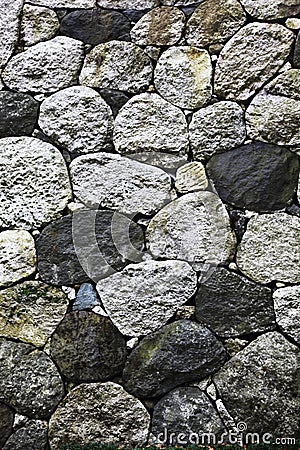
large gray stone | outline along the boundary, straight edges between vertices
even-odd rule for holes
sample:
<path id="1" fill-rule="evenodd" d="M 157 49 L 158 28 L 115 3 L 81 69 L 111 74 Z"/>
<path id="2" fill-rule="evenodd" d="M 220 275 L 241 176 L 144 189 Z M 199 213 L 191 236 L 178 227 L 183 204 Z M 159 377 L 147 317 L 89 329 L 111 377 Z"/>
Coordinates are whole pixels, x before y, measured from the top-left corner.
<path id="1" fill-rule="evenodd" d="M 290 0 L 240 0 L 246 11 L 254 18 L 261 20 L 273 20 L 287 17 L 296 15 L 300 13 L 300 5 L 298 1 Z"/>
<path id="2" fill-rule="evenodd" d="M 6 91 L 2 91 L 0 94 L 0 137 L 14 136 L 31 135 L 34 129 L 38 115 L 39 104 L 30 95 L 26 94 Z"/>
<path id="3" fill-rule="evenodd" d="M 95 0 L 55 0 L 55 7 L 58 8 L 93 8 L 95 3 Z M 34 5 L 40 5 L 52 8 L 54 7 L 53 2 L 53 0 L 30 0 L 30 3 Z"/>
<path id="4" fill-rule="evenodd" d="M 2 450 L 48 450 L 48 440 L 47 436 L 48 430 L 48 423 L 40 420 L 30 420 L 22 427 L 13 433 L 9 438 Z"/>
<path id="5" fill-rule="evenodd" d="M 113 9 L 144 10 L 152 8 L 158 6 L 159 2 L 159 0 L 98 0 L 97 3 L 100 7 L 111 9 Z"/>
<path id="6" fill-rule="evenodd" d="M 9 59 L 13 52 L 18 39 L 19 29 L 19 22 L 23 4 L 23 0 L 1 0 L 0 9 L 0 69 L 2 69 L 5 65 Z"/>
<path id="7" fill-rule="evenodd" d="M 20 29 L 22 43 L 26 46 L 30 46 L 35 44 L 39 42 L 48 40 L 54 37 L 57 32 L 59 28 L 59 23 L 58 18 L 56 14 L 53 10 L 44 7 L 34 6 L 30 4 L 25 4 L 23 8 L 21 26 L 21 31 Z"/>
<path id="8" fill-rule="evenodd" d="M 276 320 L 280 328 L 289 336 L 293 339 L 300 345 L 300 286 L 290 286 L 282 288 L 276 290 L 273 295 L 274 303 L 274 307 L 276 316 Z"/>

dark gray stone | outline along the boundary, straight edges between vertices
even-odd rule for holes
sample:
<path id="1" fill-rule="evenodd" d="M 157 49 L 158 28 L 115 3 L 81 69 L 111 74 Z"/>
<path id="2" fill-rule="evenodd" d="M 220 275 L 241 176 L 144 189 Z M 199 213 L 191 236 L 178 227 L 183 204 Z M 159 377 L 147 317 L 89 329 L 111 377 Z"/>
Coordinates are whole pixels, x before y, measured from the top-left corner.
<path id="1" fill-rule="evenodd" d="M 244 211 L 232 209 L 229 209 L 228 211 L 231 221 L 234 230 L 237 238 L 237 242 L 239 243 L 241 241 L 244 234 L 246 230 L 247 220 L 246 216 Z"/>
<path id="2" fill-rule="evenodd" d="M 48 444 L 47 434 L 48 430 L 47 423 L 39 420 L 30 420 L 25 426 L 19 429 L 14 433 L 10 436 L 2 450 L 45 450 L 49 449 Z"/>
<path id="3" fill-rule="evenodd" d="M 9 437 L 13 430 L 14 416 L 14 412 L 10 407 L 3 403 L 0 403 L 0 446 L 1 450 L 2 448 L 8 437 Z"/>
<path id="4" fill-rule="evenodd" d="M 242 336 L 247 334 L 268 331 L 275 329 L 275 317 L 272 299 L 272 291 L 268 288 L 252 282 L 236 273 L 231 272 L 224 268 L 217 268 L 212 274 L 200 287 L 196 297 L 196 319 L 202 324 L 206 326 L 219 336 L 226 338 Z"/>
<path id="5" fill-rule="evenodd" d="M 15 136 L 30 135 L 33 131 L 37 119 L 39 104 L 31 96 L 27 94 L 4 91 L 0 93 L 0 137 Z"/>
<path id="6" fill-rule="evenodd" d="M 124 93 L 119 91 L 113 90 L 105 90 L 101 89 L 100 92 L 101 95 L 106 102 L 111 108 L 113 113 L 113 116 L 116 117 L 118 113 L 122 106 L 126 105 L 125 104 L 129 99 L 129 97 Z"/>
<path id="7" fill-rule="evenodd" d="M 293 64 L 295 68 L 299 69 L 300 67 L 300 33 L 299 31 L 297 37 L 294 51 Z"/>
<path id="8" fill-rule="evenodd" d="M 92 313 L 94 312 L 80 311 L 67 314 L 56 330 L 52 337 L 50 348 L 51 356 L 59 367 L 63 375 L 70 381 L 77 383 L 102 381 L 110 379 L 117 375 L 122 371 L 127 355 L 125 340 L 119 331 L 112 323 L 109 318 Z"/>
<path id="9" fill-rule="evenodd" d="M 270 211 L 282 209 L 290 202 L 296 189 L 299 170 L 299 164 L 297 155 L 292 153 L 286 148 L 274 145 L 256 142 L 212 157 L 208 163 L 207 168 L 208 174 L 213 182 L 218 193 L 222 200 L 237 207 L 258 211 Z"/>
<path id="10" fill-rule="evenodd" d="M 90 283 L 85 283 L 80 286 L 80 287 L 73 305 L 73 311 L 77 311 L 87 309 L 91 309 L 100 304 L 98 298 L 97 294 L 93 286 L 94 285 L 88 284 Z"/>
<path id="11" fill-rule="evenodd" d="M 225 350 L 222 345 L 208 329 L 194 322 L 186 320 L 180 320 L 163 327 L 158 331 L 144 338 L 141 342 L 132 352 L 127 360 L 123 374 L 125 388 L 134 395 L 141 398 L 157 397 L 184 383 L 204 378 L 219 369 L 226 360 Z"/>

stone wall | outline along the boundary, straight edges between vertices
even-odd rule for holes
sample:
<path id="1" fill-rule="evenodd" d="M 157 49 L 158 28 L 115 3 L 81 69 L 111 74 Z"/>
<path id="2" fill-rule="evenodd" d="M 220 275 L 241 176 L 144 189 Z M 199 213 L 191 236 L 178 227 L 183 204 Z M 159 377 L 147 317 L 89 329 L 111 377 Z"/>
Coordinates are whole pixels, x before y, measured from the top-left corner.
<path id="1" fill-rule="evenodd" d="M 188 444 L 243 441 L 250 432 L 265 444 L 300 438 L 299 350 L 300 340 L 300 210 L 297 195 L 300 141 L 300 3 L 296 0 L 188 0 L 97 0 L 17 0 L 0 0 L 0 372 L 0 447 L 4 450 L 55 450 L 67 443 L 99 442 L 131 447 L 155 443 Z"/>

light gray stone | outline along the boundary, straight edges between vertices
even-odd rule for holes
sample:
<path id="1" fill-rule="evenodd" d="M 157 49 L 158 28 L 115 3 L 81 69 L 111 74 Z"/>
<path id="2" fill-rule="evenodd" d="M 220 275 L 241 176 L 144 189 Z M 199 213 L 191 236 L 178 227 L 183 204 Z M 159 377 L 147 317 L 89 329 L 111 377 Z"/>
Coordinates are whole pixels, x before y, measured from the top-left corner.
<path id="1" fill-rule="evenodd" d="M 35 272 L 36 266 L 36 256 L 34 239 L 32 237 L 27 231 L 17 230 L 9 230 L 0 232 L 0 287 L 8 286 L 20 280 L 29 276 Z"/>
<path id="2" fill-rule="evenodd" d="M 68 173 L 63 157 L 57 149 L 50 144 L 31 137 L 8 137 L 0 140 L 0 182 L 1 186 L 0 197 L 0 226 L 22 228 L 28 229 L 38 227 L 59 217 L 61 212 L 66 206 L 71 196 L 71 192 Z"/>
<path id="3" fill-rule="evenodd" d="M 130 42 L 113 40 L 109 42 L 98 45 L 92 49 L 90 53 L 86 56 L 79 80 L 82 85 L 104 89 L 114 89 L 124 91 L 131 93 L 137 93 L 148 88 L 152 75 L 152 65 L 149 57 L 145 54 L 141 48 Z"/>
<path id="4" fill-rule="evenodd" d="M 162 169 L 166 172 L 172 175 L 172 177 L 175 177 L 176 170 L 183 165 L 187 163 L 188 155 L 179 156 L 177 155 L 155 151 L 151 151 L 143 153 L 135 153 L 126 155 L 128 158 L 147 164 L 158 167 Z"/>
<path id="5" fill-rule="evenodd" d="M 95 5 L 95 0 L 54 0 L 56 9 L 57 8 L 93 8 Z M 34 5 L 40 5 L 52 8 L 54 7 L 53 0 L 30 0 L 30 3 Z"/>
<path id="6" fill-rule="evenodd" d="M 285 21 L 285 26 L 290 29 L 295 30 L 299 30 L 300 28 L 300 18 L 296 18 L 293 17 L 289 18 Z"/>
<path id="7" fill-rule="evenodd" d="M 273 295 L 276 320 L 281 329 L 288 335 L 292 338 L 300 345 L 300 286 L 289 286 L 282 288 L 276 290 Z"/>
<path id="8" fill-rule="evenodd" d="M 280 24 L 255 23 L 251 23 L 239 30 L 225 45 L 221 52 L 217 63 L 215 75 L 215 93 L 223 98 L 237 100 L 246 100 L 252 96 L 260 87 L 276 74 L 289 56 L 294 39 L 293 33 Z"/>
<path id="9" fill-rule="evenodd" d="M 299 247 L 300 231 L 300 218 L 288 215 L 284 213 L 276 213 L 272 214 L 264 214 L 250 218 L 247 228 L 237 252 L 237 264 L 240 270 L 250 278 L 257 282 L 264 283 L 268 283 L 274 280 L 282 282 L 295 283 L 300 283 L 300 251 Z"/>
<path id="10" fill-rule="evenodd" d="M 14 432 L 9 438 L 3 448 L 3 450 L 30 450 L 34 449 L 43 450 L 48 450 L 48 441 L 47 437 L 48 427 L 48 423 L 40 420 L 31 420 L 22 427 Z"/>
<path id="11" fill-rule="evenodd" d="M 1 0 L 0 7 L 0 69 L 3 68 L 9 59 L 13 52 L 18 39 L 19 28 L 19 24 L 20 16 L 23 4 L 23 0 Z"/>
<path id="12" fill-rule="evenodd" d="M 109 148 L 112 137 L 113 125 L 113 118 L 111 109 L 98 93 L 94 90 L 90 88 L 82 86 L 73 86 L 60 91 L 45 99 L 40 108 L 39 124 L 43 132 L 55 143 L 72 153 L 88 153 L 102 151 Z"/>
<path id="13" fill-rule="evenodd" d="M 157 91 L 168 101 L 176 106 L 186 109 L 192 109 L 199 108 L 209 102 L 212 94 L 212 87 L 211 83 L 212 69 L 210 57 L 207 51 L 195 47 L 182 46 L 178 47 L 173 47 L 165 51 L 158 60 L 154 75 L 154 81 Z"/>
<path id="14" fill-rule="evenodd" d="M 283 18 L 290 16 L 296 15 L 300 13 L 300 5 L 298 1 L 290 0 L 240 0 L 246 11 L 253 17 L 257 19 L 264 20 L 271 20 Z"/>
<path id="15" fill-rule="evenodd" d="M 59 23 L 58 18 L 56 14 L 53 10 L 44 7 L 34 6 L 30 4 L 25 4 L 23 10 L 21 25 L 21 39 L 25 46 L 30 46 L 35 44 L 39 42 L 48 40 L 54 37 L 59 28 Z"/>
<path id="16" fill-rule="evenodd" d="M 208 182 L 204 166 L 199 162 L 191 162 L 184 165 L 177 169 L 176 176 L 175 186 L 177 191 L 184 194 L 189 192 L 193 192 L 199 190 L 205 190 L 208 186 Z"/>
<path id="17" fill-rule="evenodd" d="M 116 149 L 119 153 L 131 153 L 150 152 L 157 151 L 183 155 L 188 153 L 188 146 L 189 148 L 186 119 L 184 115 L 180 109 L 174 106 L 156 94 L 145 93 L 134 97 L 126 103 L 120 111 L 115 120 L 114 137 L 114 142 Z"/>
<path id="18" fill-rule="evenodd" d="M 83 60 L 84 43 L 64 36 L 58 36 L 46 42 L 41 42 L 14 56 L 9 62 L 4 70 L 2 75 L 4 83 L 12 90 L 26 92 L 49 93 L 54 92 L 77 83 L 77 77 Z"/>
<path id="19" fill-rule="evenodd" d="M 73 389 L 61 403 L 51 418 L 49 426 L 49 438 L 51 449 L 54 450 L 66 443 L 73 442 L 77 444 L 99 442 L 116 446 L 139 447 L 146 443 L 150 421 L 150 416 L 146 409 L 140 401 L 127 393 L 122 386 L 112 382 L 102 383 L 82 384 Z"/>
<path id="20" fill-rule="evenodd" d="M 235 238 L 230 226 L 229 218 L 226 210 L 219 198 L 214 193 L 204 191 L 203 192 L 189 193 L 175 200 L 166 206 L 155 215 L 148 226 L 146 235 L 149 245 L 149 250 L 155 258 L 179 259 L 188 261 L 195 270 L 201 270 L 205 263 L 216 265 L 221 263 L 225 265 L 232 257 L 235 250 Z"/>
<path id="21" fill-rule="evenodd" d="M 176 313 L 177 309 L 189 300 L 196 291 L 197 281 L 196 274 L 188 263 L 181 261 L 148 261 L 137 264 L 128 265 L 124 270 L 98 282 L 97 289 L 105 309 L 112 321 L 122 334 L 134 337 L 149 334 L 167 323 L 170 318 Z"/>
<path id="22" fill-rule="evenodd" d="M 113 9 L 120 9 L 139 10 L 143 10 L 152 8 L 158 6 L 159 2 L 159 0 L 97 0 L 98 7 L 99 6 L 104 8 Z"/>
<path id="23" fill-rule="evenodd" d="M 96 292 L 92 284 L 88 283 L 83 283 L 80 287 L 76 296 L 76 298 L 73 304 L 72 310 L 74 311 L 78 311 L 86 309 L 91 309 L 100 306 L 100 303 Z"/>

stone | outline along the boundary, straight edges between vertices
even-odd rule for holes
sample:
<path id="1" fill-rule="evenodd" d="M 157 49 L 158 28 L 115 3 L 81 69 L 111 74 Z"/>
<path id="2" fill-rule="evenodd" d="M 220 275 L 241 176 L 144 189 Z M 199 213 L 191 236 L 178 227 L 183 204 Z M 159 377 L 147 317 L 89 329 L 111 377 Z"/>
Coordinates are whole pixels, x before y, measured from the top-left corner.
<path id="1" fill-rule="evenodd" d="M 182 155 L 187 155 L 189 146 L 186 120 L 182 111 L 165 100 L 156 94 L 145 93 L 134 97 L 127 102 L 120 111 L 115 120 L 114 135 L 114 143 L 117 152 L 127 154 L 145 152 L 164 152 Z"/>
<path id="2" fill-rule="evenodd" d="M 300 5 L 298 1 L 284 0 L 240 0 L 247 13 L 251 15 L 253 18 L 261 20 L 274 20 L 296 15 L 300 13 Z"/>
<path id="3" fill-rule="evenodd" d="M 92 0 L 55 0 L 55 8 L 93 8 L 96 1 Z M 51 8 L 53 8 L 53 0 L 30 0 L 30 3 L 34 5 L 40 5 L 45 6 Z"/>
<path id="4" fill-rule="evenodd" d="M 293 17 L 289 18 L 285 21 L 285 26 L 290 29 L 295 30 L 299 30 L 300 28 L 300 18 L 296 18 Z"/>
<path id="5" fill-rule="evenodd" d="M 136 12 L 136 9 L 139 13 L 139 10 L 145 10 L 150 9 L 155 7 L 159 5 L 159 0 L 98 0 L 97 2 L 98 6 L 105 8 L 111 9 L 115 9 L 128 10 Z"/>
<path id="6" fill-rule="evenodd" d="M 248 218 L 245 212 L 241 210 L 237 209 L 229 209 L 228 211 L 233 229 L 237 238 L 237 241 L 239 244 L 246 230 L 248 219 L 247 221 Z M 237 268 L 233 266 L 233 270 L 237 270 Z M 235 263 L 231 263 L 234 264 L 235 266 Z M 229 267 L 230 269 L 230 264 Z"/>
<path id="7" fill-rule="evenodd" d="M 143 338 L 139 345 L 133 349 L 127 360 L 123 374 L 124 386 L 127 391 L 140 398 L 157 397 L 162 395 L 181 384 L 202 379 L 219 369 L 226 360 L 225 350 L 222 345 L 208 329 L 194 322 L 187 320 L 180 320 L 164 326 L 159 330 Z"/>
<path id="8" fill-rule="evenodd" d="M 235 34 L 246 23 L 246 15 L 239 1 L 237 0 L 205 0 L 197 7 L 189 19 L 187 25 L 185 36 L 188 44 L 193 46 L 204 47 L 208 45 L 217 44 L 225 42 Z"/>
<path id="9" fill-rule="evenodd" d="M 64 396 L 64 386 L 58 371 L 51 359 L 43 352 L 38 350 L 33 346 L 29 344 L 14 342 L 0 338 L 0 398 L 20 414 L 25 415 L 31 418 L 45 419 L 49 418 L 58 404 Z"/>
<path id="10" fill-rule="evenodd" d="M 16 286 L 0 291 L 0 334 L 4 337 L 18 340 L 35 345 L 37 347 L 43 346 L 61 321 L 67 311 L 68 303 L 67 297 L 61 290 L 36 281 L 28 281 Z"/>
<path id="11" fill-rule="evenodd" d="M 300 32 L 298 32 L 296 40 L 294 52 L 293 59 L 293 63 L 294 67 L 300 69 Z"/>
<path id="12" fill-rule="evenodd" d="M 41 42 L 12 57 L 2 74 L 3 81 L 10 89 L 24 92 L 51 93 L 67 87 L 71 85 L 77 84 L 77 78 L 83 61 L 84 53 L 84 43 L 64 36 L 58 36 L 46 42 Z M 41 61 L 43 61 L 43 65 L 41 67 Z"/>
<path id="13" fill-rule="evenodd" d="M 0 40 L 1 44 L 0 49 L 0 70 L 4 67 L 11 56 L 13 52 L 18 40 L 19 30 L 19 22 L 22 9 L 23 5 L 23 0 L 2 0 L 0 6 Z"/>
<path id="14" fill-rule="evenodd" d="M 237 264 L 240 270 L 249 278 L 259 283 L 268 283 L 274 280 L 279 282 L 296 283 L 300 283 L 300 252 L 299 248 L 300 230 L 300 218 L 277 212 L 272 214 L 265 214 L 251 218 L 248 224 L 246 233 L 245 233 L 237 252 Z"/>
<path id="15" fill-rule="evenodd" d="M 165 51 L 160 57 L 157 63 L 154 74 L 154 83 L 158 92 L 163 98 L 176 106 L 186 109 L 193 109 L 202 107 L 209 102 L 212 94 L 212 86 L 211 82 L 212 72 L 212 67 L 210 57 L 207 51 L 195 47 L 182 46 L 178 47 L 173 47 Z"/>
<path id="16" fill-rule="evenodd" d="M 269 80 L 273 77 L 284 64 L 290 53 L 294 38 L 293 32 L 279 24 L 257 23 L 250 23 L 238 31 L 225 45 L 221 52 L 217 62 L 215 74 L 215 94 L 225 99 L 238 100 L 248 100 L 260 88 Z"/>
<path id="17" fill-rule="evenodd" d="M 109 42 L 97 45 L 87 54 L 79 79 L 81 85 L 103 89 L 114 89 L 131 93 L 138 93 L 148 88 L 151 81 L 152 73 L 152 66 L 150 58 L 144 53 L 142 49 L 130 42 L 113 40 Z"/>
<path id="18" fill-rule="evenodd" d="M 107 153 L 97 153 L 99 154 L 87 155 L 77 158 L 71 163 L 70 168 L 71 177 L 73 185 L 74 194 L 81 202 L 90 207 L 95 207 L 99 206 L 103 208 L 115 209 L 122 213 L 128 214 L 141 213 L 147 215 L 155 213 L 167 203 L 169 203 L 175 196 L 172 186 L 170 176 L 162 170 L 121 156 Z"/>
<path id="19" fill-rule="evenodd" d="M 118 113 L 122 106 L 126 105 L 124 104 L 130 99 L 127 95 L 122 92 L 115 90 L 106 90 L 100 89 L 100 93 L 102 97 L 110 107 L 112 111 L 114 117 L 116 117 Z"/>
<path id="20" fill-rule="evenodd" d="M 300 405 L 299 394 L 299 348 L 287 341 L 283 336 L 276 332 L 270 332 L 259 337 L 228 361 L 214 377 L 214 381 L 218 391 L 229 413 L 237 423 L 245 423 L 247 427 L 247 433 L 270 433 L 268 437 L 279 436 L 299 437 L 299 421 L 298 423 Z"/>
<path id="21" fill-rule="evenodd" d="M 130 41 L 130 21 L 122 13 L 115 11 L 110 11 L 97 8 L 82 10 L 76 10 L 71 12 L 64 17 L 61 22 L 60 29 L 61 34 L 81 41 L 87 44 L 96 45 L 113 40 L 121 40 Z"/>
<path id="22" fill-rule="evenodd" d="M 30 4 L 24 4 L 21 25 L 21 31 L 20 29 L 22 43 L 26 46 L 30 46 L 39 43 L 37 42 L 45 41 L 49 40 L 55 36 L 59 28 L 59 23 L 58 18 L 55 12 L 48 8 L 38 6 L 34 6 Z"/>
<path id="23" fill-rule="evenodd" d="M 46 223 L 59 217 L 71 197 L 71 190 L 67 168 L 63 158 L 59 151 L 52 145 L 35 138 L 27 137 L 7 137 L 0 140 L 0 226 L 30 229 L 39 227 Z"/>
<path id="24" fill-rule="evenodd" d="M 196 293 L 197 281 L 196 274 L 188 263 L 181 261 L 149 261 L 129 265 L 121 272 L 100 281 L 97 285 L 97 289 L 105 309 L 112 321 L 122 334 L 133 337 L 149 334 L 167 323 L 181 306 L 189 300 Z"/>
<path id="25" fill-rule="evenodd" d="M 193 114 L 191 122 L 189 126 L 189 134 L 193 155 L 196 160 L 204 160 L 211 157 L 213 154 L 228 151 L 243 144 L 246 138 L 246 129 L 243 109 L 237 103 L 229 101 L 221 101 L 200 109 Z"/>
<path id="26" fill-rule="evenodd" d="M 189 192 L 193 192 L 199 190 L 205 190 L 208 186 L 208 182 L 204 166 L 199 162 L 190 162 L 178 168 L 176 174 L 176 179 L 175 184 L 176 190 L 180 193 L 184 194 Z"/>
<path id="27" fill-rule="evenodd" d="M 41 233 L 36 241 L 39 273 L 42 281 L 56 285 L 70 285 L 87 282 L 91 279 L 96 281 L 125 267 L 129 262 L 135 260 L 136 252 L 141 251 L 144 245 L 143 229 L 128 218 L 119 214 L 115 214 L 111 211 L 96 211 L 80 210 L 47 226 Z"/>
<path id="28" fill-rule="evenodd" d="M 281 74 L 277 77 L 260 92 L 251 102 L 246 112 L 246 119 L 249 138 L 276 144 L 291 146 L 300 144 L 300 133 L 298 123 L 300 111 L 300 70 L 292 69 Z"/>
<path id="29" fill-rule="evenodd" d="M 282 288 L 276 290 L 273 295 L 275 313 L 276 317 L 276 321 L 280 328 L 300 346 L 300 290 L 300 286 L 290 286 Z"/>
<path id="30" fill-rule="evenodd" d="M 18 93 L 6 91 L 2 91 L 0 94 L 0 137 L 14 136 L 31 135 L 34 129 L 38 115 L 38 104 L 29 94 Z"/>
<path id="31" fill-rule="evenodd" d="M 185 14 L 176 7 L 169 7 L 163 6 L 152 9 L 142 17 L 134 26 L 130 32 L 132 41 L 138 45 L 155 46 L 168 46 L 176 44 L 180 40 L 185 22 Z"/>
<path id="32" fill-rule="evenodd" d="M 14 416 L 14 412 L 10 407 L 3 403 L 0 403 L 0 445 L 2 449 L 3 447 L 5 442 L 12 432 L 13 430 Z"/>
<path id="33" fill-rule="evenodd" d="M 125 446 L 130 448 L 141 447 L 146 443 L 150 424 L 150 416 L 146 409 L 140 401 L 127 393 L 122 386 L 112 382 L 102 383 L 82 384 L 74 388 L 61 403 L 51 418 L 49 428 L 49 440 L 52 449 L 60 448 L 63 444 L 73 442 L 86 444 L 95 442 L 121 447 Z"/>
<path id="34" fill-rule="evenodd" d="M 188 155 L 182 156 L 156 151 L 149 151 L 151 152 L 139 153 L 135 153 L 126 155 L 127 157 L 140 162 L 161 168 L 166 172 L 171 175 L 172 178 L 175 178 L 175 175 L 178 168 L 187 163 Z"/>
<path id="35" fill-rule="evenodd" d="M 203 325 L 209 328 L 218 336 L 224 338 L 228 338 L 269 331 L 275 329 L 275 319 L 272 296 L 272 292 L 269 288 L 259 285 L 236 273 L 231 272 L 224 268 L 217 268 L 210 277 L 201 284 L 196 296 L 196 319 Z"/>
<path id="36" fill-rule="evenodd" d="M 50 352 L 53 359 L 66 379 L 75 383 L 104 381 L 117 376 L 122 370 L 127 356 L 126 343 L 124 338 L 109 318 L 98 315 L 92 312 L 84 311 L 68 313 L 58 326 L 51 338 Z"/>
<path id="37" fill-rule="evenodd" d="M 19 230 L 8 230 L 0 232 L 0 286 L 3 287 L 11 285 L 18 281 L 31 275 L 36 271 L 36 256 L 34 239 L 32 237 L 27 231 Z"/>
<path id="38" fill-rule="evenodd" d="M 196 445 L 216 443 L 218 438 L 225 432 L 225 428 L 219 416 L 212 403 L 204 393 L 198 387 L 179 387 L 170 392 L 157 402 L 153 411 L 152 425 L 150 435 L 150 442 L 154 444 L 162 444 L 168 446 Z M 215 436 L 215 442 L 208 441 L 212 434 Z"/>
<path id="39" fill-rule="evenodd" d="M 27 424 L 14 432 L 9 438 L 2 450 L 33 450 L 31 449 L 48 450 L 48 441 L 47 437 L 48 427 L 48 423 L 40 420 L 30 420 Z"/>
<path id="40" fill-rule="evenodd" d="M 95 306 L 99 306 L 100 304 L 96 291 L 91 283 L 83 283 L 80 287 L 75 300 L 73 304 L 72 310 L 74 311 L 78 311 L 86 309 L 91 309 L 95 307 Z"/>
<path id="41" fill-rule="evenodd" d="M 225 348 L 227 352 L 230 357 L 234 356 L 244 348 L 248 345 L 249 342 L 246 340 L 235 338 L 228 338 L 230 339 L 226 339 L 223 343 Z"/>
<path id="42" fill-rule="evenodd" d="M 299 164 L 297 156 L 291 152 L 286 148 L 259 142 L 255 142 L 221 154 L 213 156 L 209 161 L 206 168 L 210 179 L 212 180 L 217 191 L 222 200 L 235 206 L 241 208 L 258 211 L 269 211 L 282 209 L 290 203 L 296 190 L 299 170 Z"/>
<path id="43" fill-rule="evenodd" d="M 231 230 L 228 216 L 225 207 L 217 196 L 211 192 L 202 191 L 198 192 L 186 194 L 167 205 L 155 215 L 148 226 L 146 235 L 149 245 L 149 249 L 154 258 L 163 258 L 184 260 L 190 263 L 195 270 L 201 270 L 204 264 L 226 264 L 233 256 L 235 249 L 235 238 Z"/>
<path id="44" fill-rule="evenodd" d="M 98 93 L 90 88 L 82 86 L 76 86 L 67 88 L 56 93 L 45 99 L 41 105 L 39 119 L 39 125 L 43 132 L 56 144 L 72 153 L 78 154 L 102 151 L 110 148 L 113 128 L 113 118 L 111 109 Z"/>

